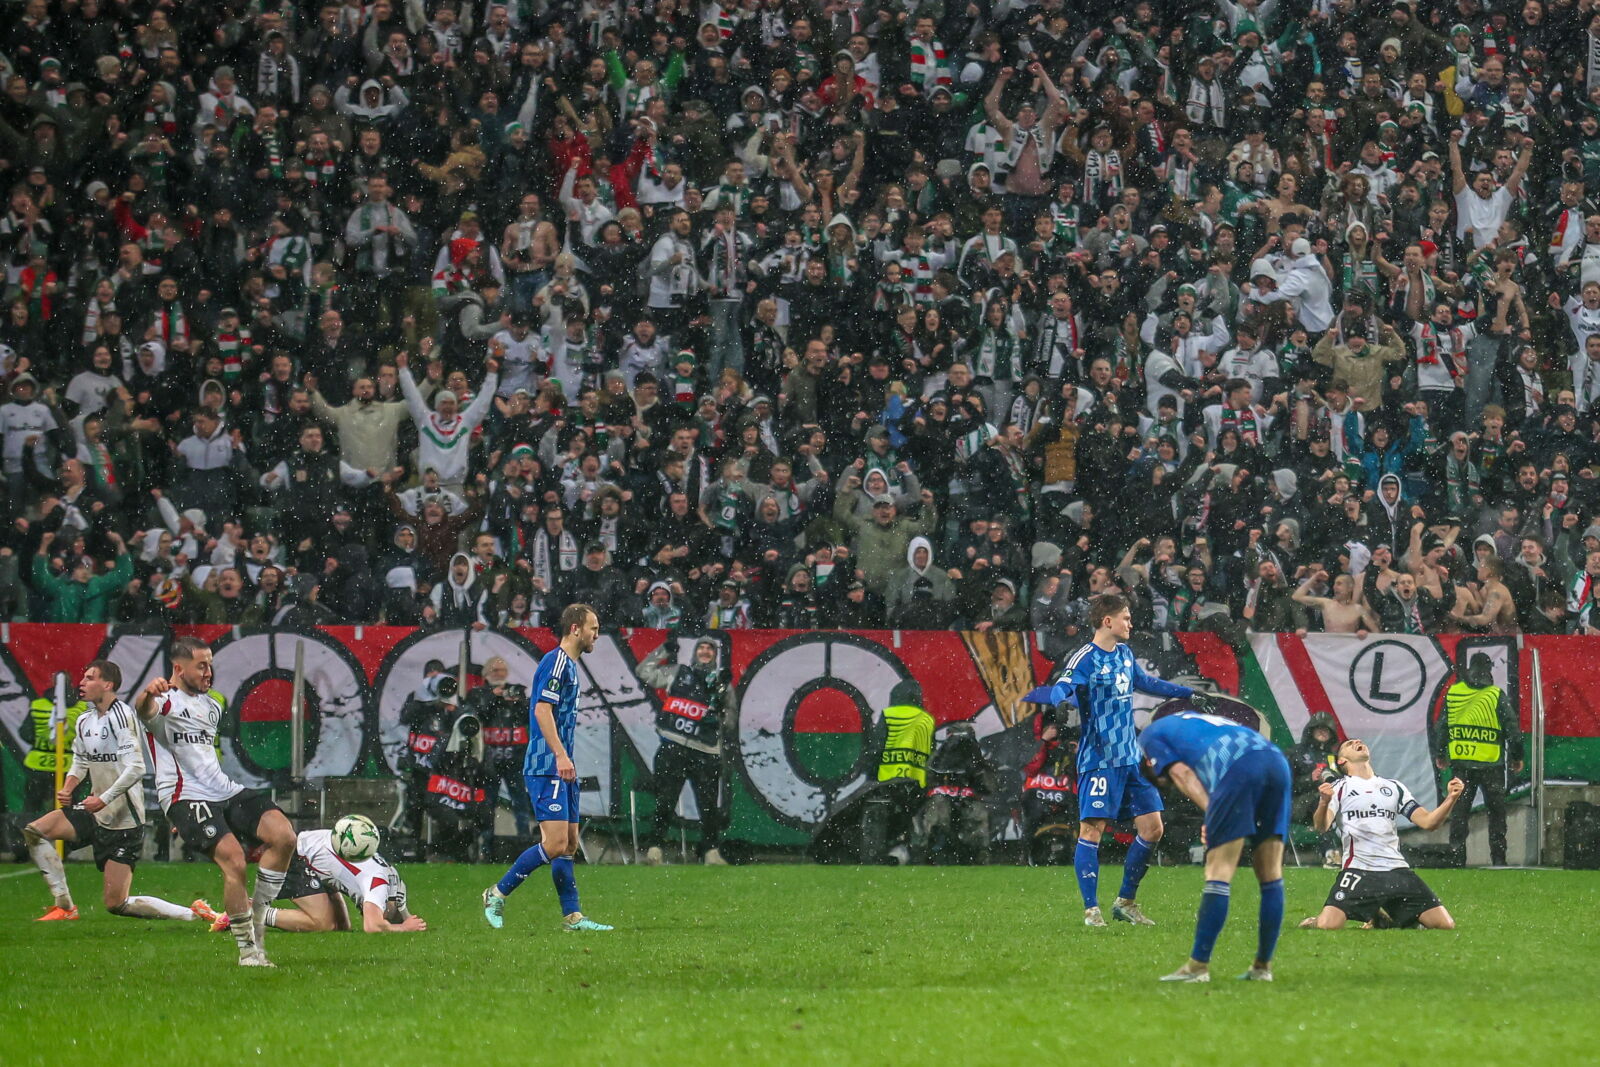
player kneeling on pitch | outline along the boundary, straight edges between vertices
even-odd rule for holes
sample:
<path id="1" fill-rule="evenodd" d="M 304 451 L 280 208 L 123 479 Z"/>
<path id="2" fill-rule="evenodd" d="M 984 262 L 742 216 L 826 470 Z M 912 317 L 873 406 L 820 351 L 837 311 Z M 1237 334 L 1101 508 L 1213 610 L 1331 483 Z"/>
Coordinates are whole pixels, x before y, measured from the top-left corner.
<path id="1" fill-rule="evenodd" d="M 360 823 L 373 844 L 354 850 L 336 842 L 335 831 L 325 829 L 302 831 L 297 836 L 296 852 L 277 901 L 293 901 L 297 908 L 268 907 L 265 924 L 287 932 L 326 932 L 353 928 L 343 897 L 348 896 L 359 904 L 364 933 L 420 932 L 428 929 L 425 920 L 408 912 L 406 886 L 398 872 L 376 849 L 377 830 L 364 816 L 352 816 L 338 821 L 340 826 L 352 821 Z M 224 928 L 225 919 L 213 929 Z"/>
<path id="2" fill-rule="evenodd" d="M 1376 775 L 1371 765 L 1370 750 L 1361 739 L 1351 738 L 1339 746 L 1336 763 L 1346 776 L 1335 783 L 1322 783 L 1313 825 L 1321 833 L 1336 825 L 1341 837 L 1341 870 L 1320 914 L 1301 921 L 1300 928 L 1339 929 L 1350 919 L 1373 925 L 1386 918 L 1388 924 L 1405 928 L 1454 929 L 1456 923 L 1435 894 L 1409 865 L 1401 852 L 1394 820 L 1403 815 L 1423 831 L 1443 826 L 1464 789 L 1462 779 L 1450 779 L 1443 802 L 1433 812 L 1421 806 L 1402 783 Z"/>
<path id="3" fill-rule="evenodd" d="M 145 772 L 139 724 L 132 709 L 116 695 L 122 679 L 116 663 L 95 659 L 85 668 L 78 690 L 91 709 L 78 717 L 71 746 L 73 761 L 57 799 L 62 806 L 24 827 L 24 836 L 29 852 L 53 894 L 54 904 L 40 921 L 76 920 L 78 915 L 54 841 L 70 842 L 73 848 L 92 846 L 96 866 L 103 872 L 103 900 L 108 911 L 119 916 L 188 921 L 218 918 L 205 902 L 197 900 L 191 909 L 151 896 L 129 896 L 132 875 L 143 847 L 143 780 Z M 75 807 L 72 798 L 77 788 L 87 777 L 92 792 Z"/>
<path id="4" fill-rule="evenodd" d="M 1287 758 L 1259 732 L 1218 717 L 1185 711 L 1154 720 L 1137 738 L 1148 773 L 1168 778 L 1206 814 L 1201 837 L 1206 846 L 1205 879 L 1190 960 L 1161 981 L 1208 983 L 1211 952 L 1227 918 L 1231 882 L 1239 864 L 1246 838 L 1253 844 L 1252 862 L 1260 887 L 1258 946 L 1253 964 L 1241 979 L 1272 981 L 1271 963 L 1285 911 L 1281 856 L 1289 827 L 1292 781 Z"/>

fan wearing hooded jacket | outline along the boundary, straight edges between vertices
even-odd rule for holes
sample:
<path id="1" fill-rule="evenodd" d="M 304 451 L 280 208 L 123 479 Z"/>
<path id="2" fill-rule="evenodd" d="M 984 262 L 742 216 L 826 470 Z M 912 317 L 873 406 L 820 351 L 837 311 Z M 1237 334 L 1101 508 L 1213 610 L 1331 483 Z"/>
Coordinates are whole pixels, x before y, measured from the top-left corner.
<path id="1" fill-rule="evenodd" d="M 422 622 L 422 603 L 418 596 L 419 587 L 433 584 L 438 578 L 436 569 L 417 549 L 417 531 L 411 524 L 401 524 L 396 528 L 390 545 L 378 553 L 373 573 L 383 588 L 382 599 L 384 621 L 390 625 L 416 626 Z"/>
<path id="2" fill-rule="evenodd" d="M 458 552 L 451 559 L 449 570 L 444 580 L 435 585 L 423 610 L 423 619 L 425 623 L 439 629 L 460 629 L 477 625 L 481 628 L 489 625 L 482 608 L 488 595 L 477 587 L 476 575 L 471 559 L 466 553 Z"/>
<path id="3" fill-rule="evenodd" d="M 936 630 L 947 627 L 953 617 L 955 597 L 954 584 L 946 573 L 935 565 L 931 543 L 926 536 L 912 537 L 906 552 L 906 566 L 896 571 L 889 582 L 887 598 L 888 618 L 891 625 L 899 628 Z"/>
<path id="4" fill-rule="evenodd" d="M 1367 542 L 1374 546 L 1387 543 L 1392 548 L 1408 540 L 1411 523 L 1420 515 L 1413 515 L 1411 502 L 1405 498 L 1402 480 L 1397 473 L 1383 473 L 1377 480 L 1375 493 L 1364 502 L 1368 532 Z"/>
<path id="5" fill-rule="evenodd" d="M 355 100 L 351 99 L 351 86 L 347 84 L 339 87 L 334 96 L 335 107 L 339 113 L 361 119 L 383 127 L 408 106 L 409 101 L 403 89 L 396 85 L 385 87 L 378 79 L 369 78 L 361 84 Z"/>

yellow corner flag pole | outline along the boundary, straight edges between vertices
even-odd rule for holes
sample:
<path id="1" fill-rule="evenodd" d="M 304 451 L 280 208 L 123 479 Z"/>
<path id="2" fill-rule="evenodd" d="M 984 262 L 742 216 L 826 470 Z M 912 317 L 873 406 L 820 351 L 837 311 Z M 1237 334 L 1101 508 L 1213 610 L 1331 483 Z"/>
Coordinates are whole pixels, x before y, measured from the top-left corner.
<path id="1" fill-rule="evenodd" d="M 67 714 L 66 674 L 58 673 L 55 678 L 54 699 L 55 754 L 54 769 L 56 799 L 55 807 L 58 811 L 62 806 L 59 797 L 66 775 L 65 746 L 65 730 Z M 66 850 L 64 841 L 58 839 L 55 843 L 58 856 L 64 859 Z"/>

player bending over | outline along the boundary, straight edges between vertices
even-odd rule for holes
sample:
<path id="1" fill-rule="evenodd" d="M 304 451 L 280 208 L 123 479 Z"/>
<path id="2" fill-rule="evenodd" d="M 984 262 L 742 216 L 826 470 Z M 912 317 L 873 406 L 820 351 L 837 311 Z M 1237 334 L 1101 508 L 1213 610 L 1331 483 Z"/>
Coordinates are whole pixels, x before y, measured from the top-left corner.
<path id="1" fill-rule="evenodd" d="M 1455 921 L 1430 888 L 1409 865 L 1400 850 L 1395 820 L 1403 815 L 1423 831 L 1444 825 L 1465 787 L 1461 779 L 1450 779 L 1443 802 L 1431 812 L 1420 805 L 1402 783 L 1375 775 L 1369 749 L 1361 739 L 1351 738 L 1340 745 L 1335 758 L 1346 776 L 1335 783 L 1322 783 L 1318 806 L 1313 816 L 1315 829 L 1323 833 L 1336 824 L 1342 839 L 1341 870 L 1320 914 L 1301 921 L 1300 928 L 1339 929 L 1350 919 L 1370 925 L 1378 923 L 1380 910 L 1392 925 L 1406 928 L 1455 929 Z"/>
<path id="2" fill-rule="evenodd" d="M 378 853 L 363 861 L 350 862 L 339 856 L 332 846 L 332 830 L 322 829 L 299 832 L 295 853 L 278 900 L 294 902 L 296 909 L 268 907 L 266 925 L 289 932 L 322 932 L 351 930 L 345 895 L 357 902 L 362 914 L 362 930 L 367 933 L 425 932 L 427 924 L 421 917 L 408 913 L 406 884 L 392 865 Z M 226 928 L 226 917 L 214 929 Z"/>
<path id="3" fill-rule="evenodd" d="M 1126 856 L 1123 881 L 1113 907 L 1113 918 L 1137 925 L 1155 925 L 1136 904 L 1137 889 L 1147 869 L 1152 850 L 1163 835 L 1162 800 L 1159 791 L 1140 775 L 1132 699 L 1135 690 L 1164 697 L 1205 698 L 1188 687 L 1173 684 L 1143 672 L 1126 642 L 1132 631 L 1132 618 L 1127 599 L 1119 593 L 1105 593 L 1091 601 L 1089 620 L 1094 638 L 1069 659 L 1056 688 L 1063 698 L 1077 704 L 1082 722 L 1077 760 L 1080 827 L 1073 863 L 1085 908 L 1085 926 L 1106 927 L 1098 901 L 1099 845 L 1110 821 L 1133 819 L 1137 835 Z"/>
<path id="4" fill-rule="evenodd" d="M 208 855 L 223 873 L 223 905 L 238 947 L 240 966 L 273 967 L 263 948 L 266 910 L 282 888 L 295 845 L 295 833 L 286 816 L 264 791 L 247 791 L 224 774 L 214 746 L 222 709 L 209 694 L 213 676 L 211 649 L 196 638 L 179 637 L 172 643 L 173 676 L 153 679 L 140 694 L 134 706 L 146 729 L 147 748 L 154 761 L 158 799 L 172 826 L 190 848 Z M 246 854 L 242 841 L 264 845 L 253 893 L 246 891 Z"/>
<path id="5" fill-rule="evenodd" d="M 1190 960 L 1161 981 L 1208 982 L 1211 953 L 1227 917 L 1231 885 L 1247 838 L 1253 844 L 1252 861 L 1260 887 L 1257 952 L 1252 966 L 1241 979 L 1272 981 L 1271 962 L 1282 925 L 1284 902 L 1282 875 L 1283 843 L 1288 831 L 1292 788 L 1291 771 L 1284 755 L 1259 732 L 1213 716 L 1184 711 L 1154 721 L 1137 739 L 1150 773 L 1168 778 L 1204 812 L 1205 878 Z"/>
<path id="6" fill-rule="evenodd" d="M 85 668 L 78 690 L 91 709 L 77 719 L 72 746 L 73 762 L 57 798 L 62 806 L 23 828 L 29 852 L 54 896 L 54 904 L 39 921 L 75 920 L 80 916 L 69 891 L 63 865 L 52 843 L 58 840 L 72 843 L 73 847 L 92 846 L 96 867 L 103 872 L 103 898 L 106 909 L 116 915 L 149 919 L 214 920 L 217 915 L 201 900 L 188 908 L 151 896 L 129 896 L 128 891 L 143 845 L 143 778 L 145 771 L 139 727 L 132 708 L 115 696 L 122 680 L 116 663 L 95 659 Z M 73 806 L 73 793 L 87 777 L 92 791 L 78 806 Z"/>
<path id="7" fill-rule="evenodd" d="M 572 758 L 579 692 L 578 659 L 593 648 L 599 631 L 597 616 L 586 604 L 571 604 L 560 614 L 560 645 L 541 659 L 531 689 L 530 737 L 524 764 L 525 781 L 540 828 L 541 842 L 524 851 L 497 884 L 485 890 L 482 897 L 485 918 L 492 927 L 501 929 L 506 898 L 538 867 L 548 862 L 567 931 L 607 931 L 613 928 L 585 918 L 581 912 L 572 858 L 578 849 L 579 793 L 576 770 Z"/>

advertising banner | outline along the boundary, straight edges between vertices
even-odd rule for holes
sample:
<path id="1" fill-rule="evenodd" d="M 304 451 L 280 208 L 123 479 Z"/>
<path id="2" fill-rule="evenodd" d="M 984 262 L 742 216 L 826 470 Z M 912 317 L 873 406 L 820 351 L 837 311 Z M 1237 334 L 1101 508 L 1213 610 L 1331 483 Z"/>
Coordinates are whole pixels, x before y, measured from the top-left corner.
<path id="1" fill-rule="evenodd" d="M 727 757 L 733 837 L 768 845 L 801 845 L 826 811 L 866 785 L 877 763 L 875 720 L 897 681 L 920 682 L 928 710 L 940 724 L 968 720 L 1002 771 L 1001 792 L 1020 786 L 1019 769 L 1035 751 L 1025 693 L 1052 678 L 1053 669 L 1032 633 L 728 631 L 714 633 L 735 681 L 737 749 Z M 1135 637 L 1134 648 L 1146 670 L 1180 682 L 1203 680 L 1259 709 L 1279 744 L 1294 744 L 1313 711 L 1332 711 L 1345 735 L 1367 739 L 1382 774 L 1403 780 L 1425 805 L 1435 803 L 1438 787 L 1426 738 L 1459 655 L 1483 651 L 1527 723 L 1532 648 L 1543 658 L 1552 776 L 1600 777 L 1600 688 L 1592 680 L 1595 643 L 1585 638 L 1497 638 L 1259 634 L 1237 649 L 1210 633 Z M 289 768 L 289 722 L 296 646 L 304 649 L 306 777 L 393 775 L 404 738 L 399 712 L 432 659 L 455 671 L 464 653 L 474 682 L 483 662 L 496 654 L 507 660 L 513 680 L 531 680 L 538 658 L 556 645 L 551 631 L 426 631 L 383 627 L 330 627 L 307 632 L 241 632 L 221 626 L 183 630 L 212 644 L 216 688 L 227 709 L 222 755 L 228 772 L 251 787 L 282 784 Z M 632 630 L 604 634 L 582 663 L 576 763 L 599 784 L 581 796 L 584 817 L 627 817 L 632 802 L 643 816 L 655 801 L 641 789 L 660 743 L 653 722 L 664 695 L 640 683 L 636 665 L 670 638 L 686 663 L 696 635 Z M 60 673 L 74 685 L 91 658 L 109 658 L 122 668 L 125 696 L 171 668 L 163 636 L 113 633 L 100 626 L 11 624 L 0 652 L 0 735 L 9 772 L 35 743 L 30 707 L 49 697 Z M 692 817 L 694 805 L 687 791 L 674 801 Z M 1160 701 L 1140 698 L 1141 715 Z"/>

